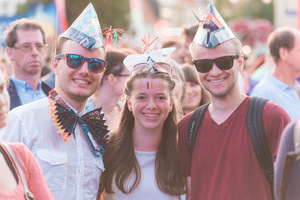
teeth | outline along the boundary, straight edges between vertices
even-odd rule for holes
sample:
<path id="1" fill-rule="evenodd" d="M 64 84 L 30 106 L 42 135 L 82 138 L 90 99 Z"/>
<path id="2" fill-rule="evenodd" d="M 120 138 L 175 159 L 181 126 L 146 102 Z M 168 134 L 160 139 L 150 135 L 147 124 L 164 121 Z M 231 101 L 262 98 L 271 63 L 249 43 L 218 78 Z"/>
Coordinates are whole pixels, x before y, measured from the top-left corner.
<path id="1" fill-rule="evenodd" d="M 88 85 L 88 82 L 81 80 L 74 80 L 74 82 L 83 84 Z"/>
<path id="2" fill-rule="evenodd" d="M 216 83 L 223 81 L 225 79 L 220 79 L 218 80 L 212 80 L 209 82 Z"/>
<path id="3" fill-rule="evenodd" d="M 158 114 L 144 114 L 148 117 L 154 117 Z"/>

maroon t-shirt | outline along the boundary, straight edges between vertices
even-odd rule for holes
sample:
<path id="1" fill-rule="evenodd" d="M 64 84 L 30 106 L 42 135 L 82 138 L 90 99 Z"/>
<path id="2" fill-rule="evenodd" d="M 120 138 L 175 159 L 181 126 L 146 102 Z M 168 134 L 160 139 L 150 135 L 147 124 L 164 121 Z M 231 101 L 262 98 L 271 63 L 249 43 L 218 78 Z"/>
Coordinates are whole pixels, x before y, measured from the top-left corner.
<path id="1" fill-rule="evenodd" d="M 179 136 L 179 148 L 180 166 L 182 174 L 187 176 L 191 176 L 191 194 L 192 200 L 271 200 L 270 188 L 264 171 L 260 166 L 255 154 L 247 128 L 246 115 L 250 97 L 247 97 L 231 115 L 220 125 L 216 124 L 212 118 L 208 110 L 206 110 L 195 144 L 191 163 L 190 158 L 187 133 L 188 122 L 191 116 L 191 112 L 180 121 L 178 126 Z M 263 112 L 263 121 L 267 143 L 274 160 L 281 132 L 290 120 L 289 116 L 283 108 L 269 101 L 265 105 Z"/>

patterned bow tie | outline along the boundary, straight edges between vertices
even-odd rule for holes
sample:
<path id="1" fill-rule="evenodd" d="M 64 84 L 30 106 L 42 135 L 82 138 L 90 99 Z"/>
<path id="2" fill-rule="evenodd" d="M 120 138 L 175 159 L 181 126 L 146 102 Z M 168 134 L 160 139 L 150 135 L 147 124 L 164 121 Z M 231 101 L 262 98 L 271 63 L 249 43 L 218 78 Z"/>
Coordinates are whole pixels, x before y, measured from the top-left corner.
<path id="1" fill-rule="evenodd" d="M 60 133 L 65 142 L 69 142 L 68 141 L 70 137 L 74 133 L 77 123 L 79 123 L 83 129 L 88 141 L 97 157 L 102 156 L 107 146 L 107 133 L 109 132 L 104 124 L 106 120 L 103 119 L 104 115 L 101 111 L 102 108 L 98 108 L 87 113 L 80 117 L 71 109 L 57 93 L 53 88 L 49 93 L 49 101 L 50 105 L 49 107 L 51 116 L 52 124 L 58 129 L 58 133 Z"/>

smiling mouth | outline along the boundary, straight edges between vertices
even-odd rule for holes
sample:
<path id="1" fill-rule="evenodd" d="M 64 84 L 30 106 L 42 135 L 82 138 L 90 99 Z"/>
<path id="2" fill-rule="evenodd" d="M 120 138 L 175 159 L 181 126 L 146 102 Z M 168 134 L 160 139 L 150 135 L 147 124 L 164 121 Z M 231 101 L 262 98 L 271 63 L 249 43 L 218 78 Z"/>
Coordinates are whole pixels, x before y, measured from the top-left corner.
<path id="1" fill-rule="evenodd" d="M 209 80 L 209 82 L 214 83 L 218 83 L 226 79 L 224 78 L 216 80 Z"/>
<path id="2" fill-rule="evenodd" d="M 90 84 L 86 81 L 80 80 L 74 80 L 75 83 L 80 83 L 81 84 L 88 85 Z"/>
<path id="3" fill-rule="evenodd" d="M 149 118 L 153 118 L 159 115 L 160 114 L 148 114 L 144 113 L 145 116 Z"/>

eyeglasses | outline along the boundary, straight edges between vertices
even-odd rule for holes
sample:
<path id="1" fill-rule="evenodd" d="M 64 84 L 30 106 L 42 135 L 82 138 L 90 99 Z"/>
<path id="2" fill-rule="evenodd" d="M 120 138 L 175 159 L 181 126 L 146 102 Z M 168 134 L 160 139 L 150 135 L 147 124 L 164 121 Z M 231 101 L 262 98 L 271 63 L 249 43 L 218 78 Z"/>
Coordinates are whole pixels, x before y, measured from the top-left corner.
<path id="1" fill-rule="evenodd" d="M 27 53 L 32 52 L 34 46 L 36 48 L 38 52 L 42 52 L 45 51 L 48 46 L 49 45 L 45 44 L 38 43 L 36 44 L 31 45 L 29 44 L 25 44 L 20 46 L 16 46 L 12 47 L 15 49 L 23 51 L 21 52 Z"/>
<path id="2" fill-rule="evenodd" d="M 210 71 L 212 69 L 213 65 L 214 62 L 218 68 L 222 70 L 227 70 L 232 68 L 233 66 L 234 59 L 238 59 L 239 57 L 239 55 L 231 55 L 229 56 L 225 56 L 214 59 L 205 59 L 193 60 L 193 62 L 198 72 L 202 73 L 206 73 Z"/>
<path id="3" fill-rule="evenodd" d="M 97 58 L 87 58 L 80 55 L 74 54 L 59 54 L 55 56 L 56 59 L 60 59 L 64 57 L 66 57 L 67 62 L 67 66 L 73 69 L 78 69 L 87 61 L 88 63 L 89 70 L 95 73 L 100 73 L 105 69 L 107 65 L 107 61 L 102 60 Z"/>
<path id="4" fill-rule="evenodd" d="M 145 72 L 150 72 L 155 73 L 160 72 L 167 73 L 171 75 L 172 71 L 172 69 L 169 64 L 162 62 L 156 62 L 152 63 L 140 63 L 134 66 L 132 72 L 132 74 L 140 73 Z"/>

